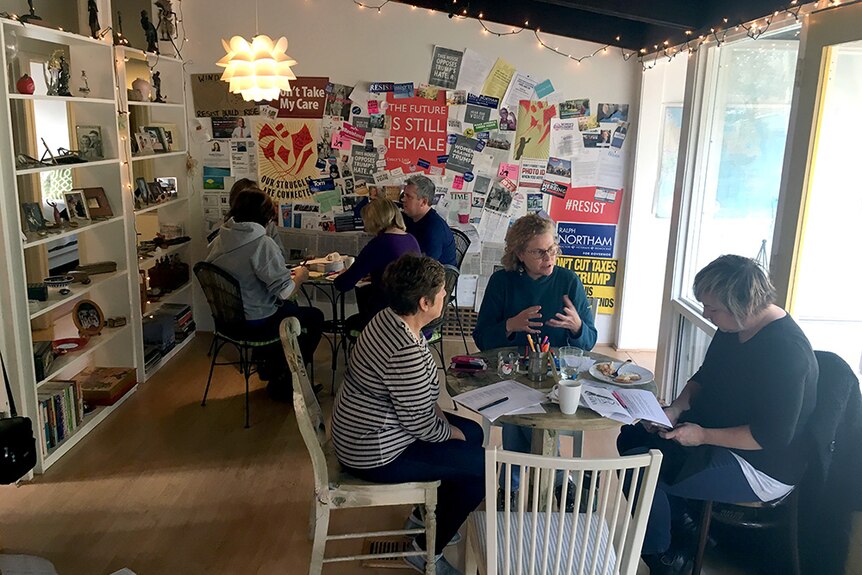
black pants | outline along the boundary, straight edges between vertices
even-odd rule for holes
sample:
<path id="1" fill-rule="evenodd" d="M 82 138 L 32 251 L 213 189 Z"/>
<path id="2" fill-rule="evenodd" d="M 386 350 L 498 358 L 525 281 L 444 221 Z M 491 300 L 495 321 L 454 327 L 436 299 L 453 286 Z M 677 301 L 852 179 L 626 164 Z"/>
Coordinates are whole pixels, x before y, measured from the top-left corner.
<path id="1" fill-rule="evenodd" d="M 249 325 L 263 338 L 279 338 L 279 330 L 281 322 L 288 317 L 295 317 L 299 320 L 302 331 L 298 338 L 298 342 L 304 362 L 307 364 L 311 362 L 322 335 L 324 316 L 322 312 L 316 308 L 300 306 L 291 301 L 285 301 L 275 314 L 260 320 L 248 321 Z M 279 343 L 262 349 L 255 357 L 255 361 L 266 365 L 265 372 L 260 375 L 270 379 L 285 379 L 289 382 L 290 374 L 281 344 Z"/>

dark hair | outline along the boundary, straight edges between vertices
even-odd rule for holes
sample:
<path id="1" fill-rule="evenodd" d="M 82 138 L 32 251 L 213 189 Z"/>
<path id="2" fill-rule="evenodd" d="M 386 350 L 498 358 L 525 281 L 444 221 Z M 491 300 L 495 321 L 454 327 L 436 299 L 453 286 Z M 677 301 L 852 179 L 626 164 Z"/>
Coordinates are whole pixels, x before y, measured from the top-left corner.
<path id="1" fill-rule="evenodd" d="M 387 266 L 383 276 L 383 285 L 385 293 L 389 301 L 389 307 L 397 314 L 402 316 L 415 314 L 419 309 L 419 302 L 424 297 L 433 303 L 437 293 L 445 283 L 445 274 L 443 266 L 431 257 L 406 254 Z"/>
<path id="2" fill-rule="evenodd" d="M 269 222 L 275 219 L 276 215 L 276 209 L 270 197 L 257 188 L 250 188 L 239 193 L 236 198 L 228 214 L 228 218 L 232 218 L 237 222 L 253 222 L 265 227 Z"/>
<path id="3" fill-rule="evenodd" d="M 774 303 L 776 295 L 775 290 L 766 272 L 755 260 L 737 255 L 722 255 L 702 269 L 695 276 L 693 290 L 695 296 L 700 302 L 703 295 L 710 294 L 725 306 L 741 327 L 746 319 L 759 313 Z"/>
<path id="4" fill-rule="evenodd" d="M 258 189 L 256 181 L 246 178 L 241 178 L 234 183 L 229 193 L 229 206 L 232 208 L 239 194 L 244 191 L 254 189 Z"/>

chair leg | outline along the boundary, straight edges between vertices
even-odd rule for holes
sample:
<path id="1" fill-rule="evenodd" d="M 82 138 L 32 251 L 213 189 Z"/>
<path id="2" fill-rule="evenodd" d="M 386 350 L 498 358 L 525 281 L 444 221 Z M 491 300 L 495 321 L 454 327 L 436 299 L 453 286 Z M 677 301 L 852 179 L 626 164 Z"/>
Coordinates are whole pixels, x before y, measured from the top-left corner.
<path id="1" fill-rule="evenodd" d="M 320 503 L 315 497 L 314 506 L 311 512 L 316 516 L 312 519 L 314 527 L 313 543 L 309 571 L 309 575 L 320 575 L 322 571 L 329 521 L 329 509 L 327 505 Z"/>
<path id="2" fill-rule="evenodd" d="M 474 548 L 474 539 L 476 536 L 473 525 L 473 518 L 468 516 L 467 525 L 467 533 L 465 551 L 465 575 L 477 575 L 478 571 L 478 565 L 476 555 L 476 551 Z"/>
<path id="3" fill-rule="evenodd" d="M 434 575 L 436 567 L 435 547 L 436 535 L 436 503 L 429 504 L 426 499 L 425 510 L 426 544 L 426 575 Z"/>
<path id="4" fill-rule="evenodd" d="M 213 342 L 210 349 L 215 348 L 215 350 L 212 354 L 212 359 L 207 382 L 204 395 L 201 403 L 201 407 L 206 405 L 206 400 L 210 386 L 213 372 L 221 345 L 217 345 L 218 337 L 217 335 L 214 335 Z"/>
<path id="5" fill-rule="evenodd" d="M 459 328 L 459 332 L 461 333 L 462 339 L 465 349 L 465 354 L 469 354 L 469 350 L 465 334 L 464 333 L 463 326 L 461 320 L 460 315 L 457 304 L 454 306 L 455 312 L 456 322 Z"/>
<path id="6" fill-rule="evenodd" d="M 798 520 L 798 494 L 796 491 L 790 496 L 794 499 L 790 503 L 787 510 L 790 515 L 788 522 L 787 530 L 790 541 L 788 542 L 791 555 L 791 575 L 801 575 L 801 570 L 798 541 L 799 543 Z"/>
<path id="7" fill-rule="evenodd" d="M 207 357 L 211 357 L 215 348 L 218 336 L 214 334 L 208 352 Z"/>
<path id="8" fill-rule="evenodd" d="M 711 519 L 712 505 L 713 501 L 704 501 L 702 511 L 701 521 L 698 542 L 691 575 L 700 575 L 703 563 L 703 559 L 708 538 L 709 530 Z"/>
<path id="9" fill-rule="evenodd" d="M 247 430 L 250 426 L 249 385 L 249 381 L 251 373 L 251 349 L 249 348 L 240 347 L 240 365 L 245 381 L 245 427 Z"/>

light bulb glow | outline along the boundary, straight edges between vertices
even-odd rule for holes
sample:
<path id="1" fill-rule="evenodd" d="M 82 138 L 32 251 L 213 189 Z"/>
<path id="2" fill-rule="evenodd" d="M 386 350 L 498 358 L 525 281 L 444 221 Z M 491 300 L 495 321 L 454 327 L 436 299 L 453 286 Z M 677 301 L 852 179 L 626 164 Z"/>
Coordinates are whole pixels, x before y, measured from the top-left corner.
<path id="1" fill-rule="evenodd" d="M 220 79 L 229 83 L 230 93 L 241 94 L 245 101 L 276 100 L 282 90 L 290 90 L 289 81 L 297 79 L 290 67 L 296 65 L 296 61 L 290 58 L 286 53 L 288 42 L 286 38 L 281 36 L 276 43 L 268 35 L 259 35 L 254 37 L 250 43 L 240 36 L 231 37 L 230 43 L 222 40 L 226 55 L 216 65 L 226 68 Z"/>

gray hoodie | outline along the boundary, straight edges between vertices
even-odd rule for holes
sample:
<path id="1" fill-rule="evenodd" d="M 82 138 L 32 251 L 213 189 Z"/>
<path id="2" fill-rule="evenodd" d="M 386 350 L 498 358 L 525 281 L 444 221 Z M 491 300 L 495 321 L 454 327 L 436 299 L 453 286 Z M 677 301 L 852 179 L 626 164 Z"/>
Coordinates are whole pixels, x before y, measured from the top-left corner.
<path id="1" fill-rule="evenodd" d="M 222 268 L 236 279 L 240 285 L 246 319 L 251 320 L 263 319 L 272 315 L 277 311 L 277 301 L 289 297 L 295 288 L 290 271 L 286 266 L 282 252 L 273 239 L 267 235 L 263 226 L 252 222 L 237 222 L 230 219 L 222 225 L 219 234 L 213 242 L 206 260 Z"/>

